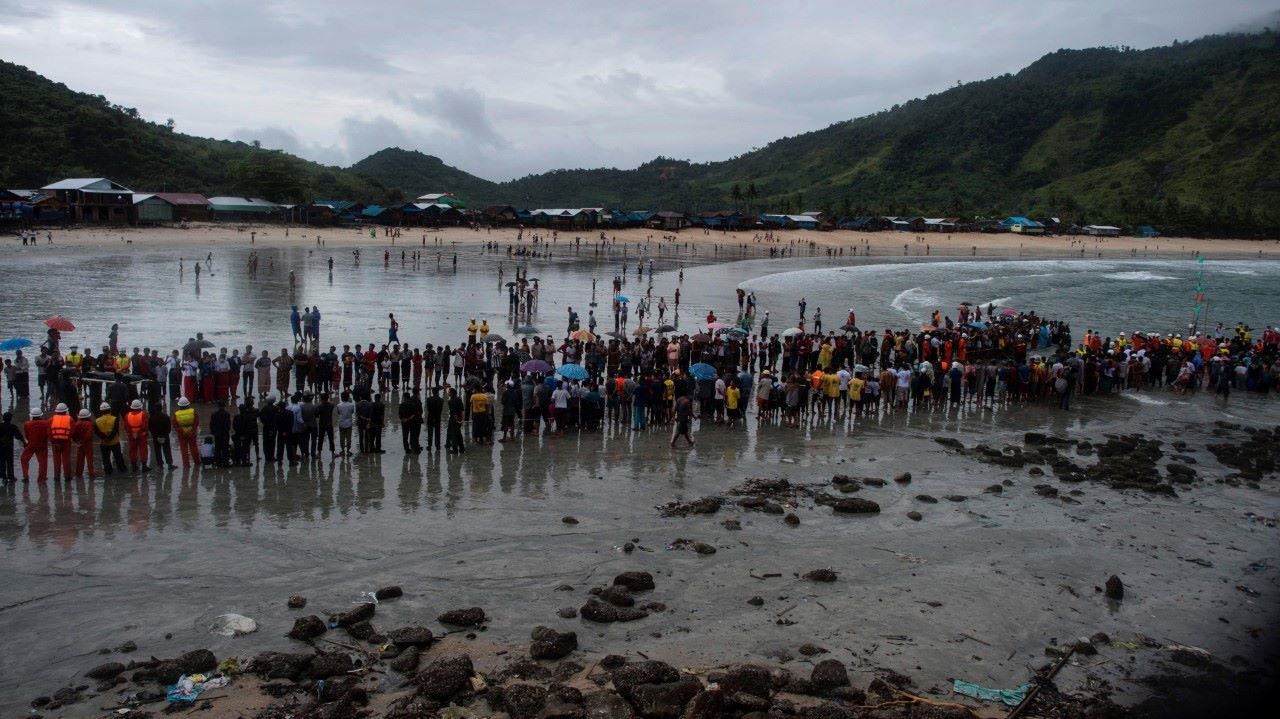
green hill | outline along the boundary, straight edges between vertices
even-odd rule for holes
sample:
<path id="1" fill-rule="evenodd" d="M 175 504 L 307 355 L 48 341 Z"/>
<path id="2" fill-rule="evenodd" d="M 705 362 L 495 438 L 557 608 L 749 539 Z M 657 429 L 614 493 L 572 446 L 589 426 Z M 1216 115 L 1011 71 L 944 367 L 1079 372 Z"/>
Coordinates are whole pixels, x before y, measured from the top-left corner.
<path id="1" fill-rule="evenodd" d="M 430 192 L 449 192 L 468 202 L 470 207 L 477 209 L 476 201 L 498 197 L 501 193 L 496 183 L 480 178 L 448 165 L 438 158 L 415 150 L 406 150 L 399 148 L 385 148 L 359 161 L 350 168 L 351 172 L 371 178 L 383 185 L 402 189 L 406 197 L 411 199 Z"/>
<path id="2" fill-rule="evenodd" d="M 299 201 L 314 197 L 347 197 L 367 202 L 380 202 L 399 198 L 380 183 L 337 168 L 320 165 L 281 152 L 261 149 L 247 143 L 200 138 L 174 132 L 170 127 L 141 119 L 135 109 L 110 104 L 105 97 L 75 92 L 18 65 L 0 61 L 0 136 L 5 140 L 5 151 L 0 154 L 0 183 L 5 187 L 37 188 L 65 177 L 107 176 L 137 190 L 162 190 L 199 192 L 211 195 L 227 193 L 261 195 L 275 201 Z"/>
<path id="3" fill-rule="evenodd" d="M 1280 45 L 1274 32 L 1261 35 L 1218 36 L 1142 51 L 1109 48 L 1057 51 L 1015 74 L 964 85 L 875 114 L 782 140 L 728 161 L 696 164 L 660 158 L 633 170 L 564 170 L 526 177 L 500 186 L 506 197 L 528 197 L 532 204 L 628 206 L 706 209 L 732 206 L 732 186 L 757 190 L 753 210 L 945 215 L 1045 214 L 1074 221 L 1121 224 L 1157 224 L 1167 231 L 1243 234 L 1280 231 Z"/>
<path id="4" fill-rule="evenodd" d="M 1053 215 L 1073 223 L 1153 224 L 1167 233 L 1241 235 L 1280 234 L 1280 41 L 1271 31 L 1259 34 L 1215 36 L 1142 51 L 1120 48 L 1063 50 L 1047 55 L 1020 72 L 966 84 L 874 114 L 785 139 L 723 162 L 696 163 L 661 157 L 633 169 L 562 169 L 495 184 L 420 152 L 388 147 L 344 170 L 239 143 L 192 137 L 139 118 L 134 110 L 109 104 L 105 98 L 77 93 L 15 65 L 0 62 L 0 125 L 8 150 L 0 159 L 0 187 L 39 186 L 65 176 L 109 176 L 135 188 L 260 194 L 279 200 L 331 197 L 389 203 L 435 191 L 455 192 L 473 208 L 496 204 L 702 210 L 736 206 L 752 212 L 823 210 L 837 214 L 911 214 L 997 217 L 1008 214 Z"/>

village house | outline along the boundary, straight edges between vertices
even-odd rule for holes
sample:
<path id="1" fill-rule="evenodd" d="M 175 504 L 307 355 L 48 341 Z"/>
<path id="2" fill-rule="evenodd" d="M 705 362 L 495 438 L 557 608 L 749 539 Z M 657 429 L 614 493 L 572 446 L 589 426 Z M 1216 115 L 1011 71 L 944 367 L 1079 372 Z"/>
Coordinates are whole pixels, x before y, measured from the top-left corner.
<path id="1" fill-rule="evenodd" d="M 64 207 L 68 217 L 74 222 L 90 224 L 98 223 L 121 224 L 128 222 L 133 202 L 133 191 L 107 178 L 69 178 L 41 188 L 42 192 L 53 197 Z"/>

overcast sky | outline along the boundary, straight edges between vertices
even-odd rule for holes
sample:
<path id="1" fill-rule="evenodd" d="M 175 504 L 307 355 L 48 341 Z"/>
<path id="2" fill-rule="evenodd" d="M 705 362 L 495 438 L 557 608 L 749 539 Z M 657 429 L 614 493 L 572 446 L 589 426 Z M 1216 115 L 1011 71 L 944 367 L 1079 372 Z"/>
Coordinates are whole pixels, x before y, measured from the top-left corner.
<path id="1" fill-rule="evenodd" d="M 772 2 L 685 0 L 487 2 L 284 0 L 0 0 L 0 56 L 83 92 L 103 95 L 157 122 L 173 117 L 180 132 L 253 141 L 331 164 L 347 165 L 385 146 L 420 149 L 477 175 L 499 180 L 560 167 L 631 167 L 660 155 L 701 161 L 727 158 L 775 140 L 876 111 L 953 85 L 1015 71 L 1054 49 L 1120 44 L 1143 48 L 1238 27 L 1275 11 L 1278 0 L 1016 0 L 923 0 Z"/>

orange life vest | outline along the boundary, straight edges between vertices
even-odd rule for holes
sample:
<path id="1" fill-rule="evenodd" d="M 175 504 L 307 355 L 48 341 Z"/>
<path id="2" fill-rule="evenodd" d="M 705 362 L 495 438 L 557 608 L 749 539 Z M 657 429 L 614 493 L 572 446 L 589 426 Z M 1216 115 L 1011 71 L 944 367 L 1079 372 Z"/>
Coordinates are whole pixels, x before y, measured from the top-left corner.
<path id="1" fill-rule="evenodd" d="M 147 419 L 145 413 L 139 409 L 126 414 L 126 422 L 131 434 L 135 436 L 143 434 L 147 425 Z"/>
<path id="2" fill-rule="evenodd" d="M 69 414 L 55 414 L 50 421 L 50 427 L 49 438 L 53 441 L 69 441 L 71 436 L 71 431 L 72 421 Z"/>

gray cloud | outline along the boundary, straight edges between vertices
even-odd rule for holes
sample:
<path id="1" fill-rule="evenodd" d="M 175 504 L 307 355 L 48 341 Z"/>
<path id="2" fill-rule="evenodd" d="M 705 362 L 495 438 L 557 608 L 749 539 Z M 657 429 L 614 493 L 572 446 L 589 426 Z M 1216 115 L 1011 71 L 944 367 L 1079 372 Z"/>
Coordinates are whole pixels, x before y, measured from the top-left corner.
<path id="1" fill-rule="evenodd" d="M 574 0 L 498 0 L 472 15 L 441 18 L 441 8 L 416 0 L 383 0 L 374 8 L 354 7 L 344 0 L 220 0 L 214 3 L 161 0 L 0 0 L 4 56 L 81 91 L 104 95 L 157 121 L 172 116 L 181 130 L 207 136 L 252 139 L 327 163 L 348 164 L 388 144 L 420 149 L 476 174 L 499 180 L 556 167 L 631 166 L 661 155 L 700 160 L 721 159 L 777 139 L 866 114 L 966 81 L 1012 72 L 1061 47 L 1125 45 L 1141 48 L 1260 22 L 1275 10 L 1274 0 L 1208 3 L 1198 0 L 1043 0 L 1033 3 L 1005 0 L 869 2 L 858 0 L 817 0 L 784 6 L 723 0 L 596 1 L 587 12 Z"/>

